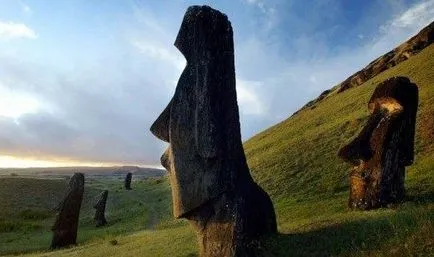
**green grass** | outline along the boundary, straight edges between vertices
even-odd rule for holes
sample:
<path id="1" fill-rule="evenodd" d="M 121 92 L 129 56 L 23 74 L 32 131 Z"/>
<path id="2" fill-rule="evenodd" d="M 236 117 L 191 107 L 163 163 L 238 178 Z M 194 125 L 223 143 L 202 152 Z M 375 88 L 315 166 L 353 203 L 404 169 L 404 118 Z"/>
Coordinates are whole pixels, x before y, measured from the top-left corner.
<path id="1" fill-rule="evenodd" d="M 429 256 L 434 250 L 434 136 L 434 46 L 432 45 L 419 54 L 370 80 L 363 85 L 346 91 L 340 94 L 333 93 L 311 109 L 307 109 L 257 135 L 245 143 L 245 150 L 253 176 L 271 196 L 276 210 L 280 235 L 264 238 L 261 245 L 265 256 Z M 406 183 L 407 197 L 405 203 L 386 209 L 381 209 L 367 212 L 351 211 L 347 208 L 349 166 L 336 157 L 337 150 L 357 134 L 368 117 L 367 102 L 377 84 L 391 76 L 406 75 L 420 87 L 420 102 L 417 120 L 415 163 L 407 169 Z M 69 249 L 51 252 L 42 251 L 49 243 L 37 245 L 40 250 L 28 256 L 38 256 L 198 256 L 194 232 L 185 221 L 173 221 L 170 212 L 170 190 L 166 180 L 159 183 L 149 181 L 137 186 L 132 194 L 119 189 L 118 183 L 112 184 L 106 181 L 93 181 L 87 184 L 88 191 L 96 192 L 109 186 L 110 190 L 108 208 L 114 211 L 107 218 L 115 222 L 103 230 L 92 228 L 90 208 L 84 208 L 79 233 L 80 245 Z M 11 248 L 20 249 L 18 244 L 12 243 Z M 116 212 L 114 206 L 121 206 L 122 211 Z M 33 238 L 28 240 L 28 244 L 39 241 Z M 27 222 L 20 217 L 19 222 Z M 25 202 L 33 203 L 34 199 Z M 111 192 L 117 189 L 117 194 Z M 18 229 L 13 234 L 20 233 Z"/>
<path id="2" fill-rule="evenodd" d="M 80 216 L 78 239 L 78 243 L 111 238 L 118 235 L 122 235 L 148 229 L 152 229 L 162 221 L 170 219 L 170 191 L 167 179 L 149 179 L 133 182 L 133 190 L 129 191 L 123 189 L 123 180 L 104 179 L 100 180 L 87 179 Z M 0 178 L 0 228 L 0 254 L 26 252 L 47 249 L 51 240 L 51 227 L 54 222 L 55 214 L 52 210 L 60 202 L 67 187 L 67 181 L 58 179 L 38 179 L 14 177 Z M 108 221 L 108 226 L 96 228 L 93 219 L 94 211 L 93 206 L 102 190 L 109 190 L 106 213 L 106 217 Z"/>

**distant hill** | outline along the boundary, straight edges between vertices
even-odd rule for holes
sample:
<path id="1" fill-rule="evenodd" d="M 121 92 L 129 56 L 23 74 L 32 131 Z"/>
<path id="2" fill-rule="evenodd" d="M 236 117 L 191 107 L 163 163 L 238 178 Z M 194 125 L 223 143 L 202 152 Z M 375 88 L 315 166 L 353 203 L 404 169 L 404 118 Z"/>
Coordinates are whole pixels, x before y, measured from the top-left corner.
<path id="1" fill-rule="evenodd" d="M 162 169 L 144 167 L 132 166 L 114 166 L 112 167 L 58 167 L 36 168 L 4 168 L 0 169 L 0 175 L 6 175 L 15 174 L 19 175 L 42 176 L 60 176 L 71 175 L 75 172 L 81 172 L 91 176 L 125 176 L 126 173 L 131 172 L 134 176 L 149 177 L 158 177 L 166 175 L 166 171 Z"/>

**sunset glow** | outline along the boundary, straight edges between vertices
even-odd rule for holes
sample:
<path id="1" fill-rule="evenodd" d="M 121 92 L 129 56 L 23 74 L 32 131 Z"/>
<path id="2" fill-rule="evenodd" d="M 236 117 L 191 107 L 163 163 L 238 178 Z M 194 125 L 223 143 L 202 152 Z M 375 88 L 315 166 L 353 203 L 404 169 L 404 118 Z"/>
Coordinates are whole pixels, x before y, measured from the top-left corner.
<path id="1" fill-rule="evenodd" d="M 32 159 L 22 158 L 11 156 L 6 156 L 2 155 L 4 156 L 0 156 L 0 168 L 27 168 L 50 167 L 77 167 L 81 166 L 90 167 L 108 167 L 112 166 L 133 165 L 138 165 L 136 164 L 113 163 L 91 162 L 83 162 L 72 160 L 54 160 Z"/>

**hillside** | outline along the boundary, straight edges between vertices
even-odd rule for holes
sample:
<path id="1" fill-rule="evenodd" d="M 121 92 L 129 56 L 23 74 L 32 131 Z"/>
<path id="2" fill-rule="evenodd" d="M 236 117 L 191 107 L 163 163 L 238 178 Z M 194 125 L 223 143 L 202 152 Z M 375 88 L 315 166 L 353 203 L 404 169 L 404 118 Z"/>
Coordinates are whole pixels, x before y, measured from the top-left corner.
<path id="1" fill-rule="evenodd" d="M 359 86 L 365 83 L 365 82 L 386 70 L 397 65 L 402 62 L 417 54 L 434 42 L 434 21 L 424 28 L 415 35 L 397 47 L 385 54 L 377 58 L 362 69 L 349 77 L 332 89 L 326 90 L 320 94 L 317 98 L 307 103 L 302 109 L 309 108 L 334 92 L 339 93 L 343 92 L 351 88 Z"/>
<path id="2" fill-rule="evenodd" d="M 260 133 L 249 140 L 244 145 L 249 165 L 255 177 L 275 199 L 291 197 L 302 197 L 320 195 L 331 195 L 347 190 L 347 172 L 350 167 L 337 157 L 337 150 L 357 134 L 369 116 L 367 107 L 367 103 L 376 85 L 380 82 L 388 78 L 399 75 L 408 77 L 419 86 L 419 107 L 417 117 L 415 151 L 415 163 L 408 168 L 407 184 L 410 192 L 417 190 L 428 194 L 433 192 L 434 184 L 434 136 L 433 132 L 434 102 L 434 46 L 430 45 L 419 54 L 367 81 L 364 85 L 350 89 L 339 94 L 333 94 L 316 104 L 314 108 L 305 109 L 288 119 Z"/>
<path id="3" fill-rule="evenodd" d="M 343 92 L 348 89 L 358 86 L 364 83 L 371 78 L 392 67 L 393 67 L 402 62 L 417 54 L 425 48 L 434 42 L 434 21 L 430 24 L 422 29 L 419 33 L 389 52 L 373 61 L 364 68 L 348 78 L 339 85 L 337 91 L 339 93 Z"/>
<path id="4" fill-rule="evenodd" d="M 434 250 L 434 161 L 434 46 L 430 45 L 416 55 L 383 72 L 360 85 L 338 94 L 333 92 L 321 101 L 257 135 L 246 142 L 244 146 L 250 168 L 255 179 L 271 195 L 278 219 L 279 235 L 264 239 L 263 248 L 267 256 L 429 256 Z M 348 171 L 350 166 L 337 158 L 337 150 L 358 133 L 368 116 L 367 102 L 377 83 L 396 75 L 407 76 L 420 87 L 420 98 L 416 132 L 415 163 L 407 169 L 406 185 L 408 196 L 405 202 L 393 208 L 366 212 L 350 211 L 346 206 L 348 194 Z M 104 233 L 96 239 L 87 241 L 89 233 L 101 233 L 85 226 L 79 232 L 80 245 L 73 248 L 45 253 L 45 245 L 37 246 L 38 251 L 25 256 L 117 256 L 165 256 L 194 257 L 197 253 L 194 231 L 184 221 L 174 222 L 170 215 L 170 193 L 167 183 L 144 182 L 142 191 L 150 196 L 157 192 L 162 201 L 152 202 L 148 206 L 158 206 L 160 219 L 153 226 L 135 233 L 137 226 L 122 234 Z M 139 195 L 134 196 L 133 200 L 122 194 L 118 199 L 137 206 Z M 122 216 L 122 224 L 129 224 Z M 128 215 L 127 210 L 118 214 Z M 141 201 L 146 207 L 148 201 Z"/>
<path id="5" fill-rule="evenodd" d="M 123 190 L 123 179 L 115 176 L 94 177 L 86 174 L 84 195 L 80 215 L 78 243 L 101 240 L 101 238 L 108 239 L 119 235 L 123 235 L 142 230 L 151 229 L 160 221 L 170 219 L 170 201 L 169 186 L 163 178 L 134 178 L 132 185 L 133 190 Z M 55 218 L 55 214 L 53 210 L 61 200 L 67 187 L 67 179 L 58 179 L 56 175 L 50 176 L 45 175 L 40 177 L 22 177 L 16 175 L 12 176 L 0 176 L 0 227 L 0 255 L 8 253 L 16 253 L 47 249 L 50 243 L 52 234 L 50 230 Z M 94 211 L 93 206 L 103 190 L 109 190 L 106 215 L 108 222 L 108 226 L 96 229 L 93 219 Z"/>

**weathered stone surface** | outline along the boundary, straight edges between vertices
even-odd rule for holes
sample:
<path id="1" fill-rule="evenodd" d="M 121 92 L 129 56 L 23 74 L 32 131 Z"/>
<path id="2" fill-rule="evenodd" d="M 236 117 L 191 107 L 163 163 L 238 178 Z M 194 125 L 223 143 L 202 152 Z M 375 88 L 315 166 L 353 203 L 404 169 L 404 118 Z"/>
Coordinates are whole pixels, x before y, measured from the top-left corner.
<path id="1" fill-rule="evenodd" d="M 171 144 L 161 158 L 162 165 L 169 171 L 172 190 L 173 210 L 175 218 L 187 218 L 197 230 L 201 252 L 201 256 L 254 256 L 256 240 L 262 235 L 277 232 L 275 214 L 270 198 L 251 178 L 242 146 L 235 83 L 234 52 L 232 26 L 225 15 L 207 6 L 192 6 L 186 11 L 175 45 L 186 58 L 187 64 L 180 78 L 174 95 L 169 104 L 151 127 L 152 134 Z"/>
<path id="2" fill-rule="evenodd" d="M 132 189 L 131 187 L 132 173 L 128 172 L 130 173 L 127 173 L 126 178 L 125 176 L 124 186 L 126 190 L 130 190 Z"/>
<path id="3" fill-rule="evenodd" d="M 350 174 L 350 190 L 349 207 L 359 209 L 371 209 L 402 201 L 405 193 L 404 183 L 405 173 L 405 166 L 413 164 L 414 152 L 415 122 L 418 104 L 418 87 L 405 77 L 394 77 L 383 82 L 377 86 L 368 104 L 371 115 L 365 126 L 357 137 L 347 145 L 340 149 L 338 155 L 347 162 L 353 163 L 355 167 Z"/>
<path id="4" fill-rule="evenodd" d="M 108 191 L 106 190 L 104 190 L 101 194 L 97 202 L 94 206 L 95 210 L 96 208 L 94 219 L 96 223 L 96 227 L 98 227 L 106 225 L 107 223 L 105 216 L 105 213 L 106 203 L 108 195 Z"/>
<path id="5" fill-rule="evenodd" d="M 50 249 L 60 248 L 75 244 L 76 244 L 77 232 L 79 216 L 83 195 L 84 189 L 84 175 L 81 173 L 75 173 L 71 178 L 69 182 L 69 189 L 63 200 L 56 209 L 58 211 L 55 223 L 52 228 L 53 234 L 51 245 Z"/>

